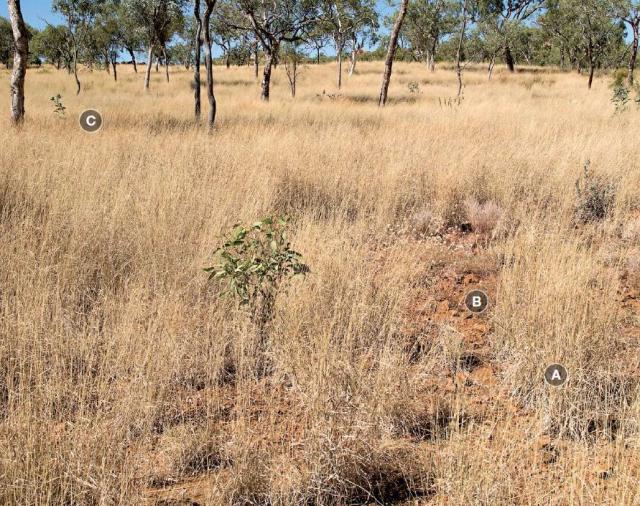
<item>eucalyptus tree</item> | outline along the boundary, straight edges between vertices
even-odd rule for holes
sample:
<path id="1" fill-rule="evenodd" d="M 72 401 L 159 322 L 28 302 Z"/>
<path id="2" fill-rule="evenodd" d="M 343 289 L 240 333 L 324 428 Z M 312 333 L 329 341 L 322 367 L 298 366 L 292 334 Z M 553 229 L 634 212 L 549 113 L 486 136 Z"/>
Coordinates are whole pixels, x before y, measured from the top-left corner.
<path id="1" fill-rule="evenodd" d="M 10 84 L 11 106 L 11 120 L 13 124 L 19 124 L 24 120 L 25 110 L 25 102 L 24 89 L 27 69 L 28 57 L 28 31 L 22 15 L 20 0 L 8 0 L 8 7 L 13 37 L 14 53 L 12 74 Z"/>
<path id="2" fill-rule="evenodd" d="M 52 7 L 54 12 L 58 13 L 65 19 L 66 25 L 68 50 L 72 56 L 72 71 L 76 84 L 76 94 L 79 94 L 81 90 L 81 83 L 78 76 L 78 65 L 80 56 L 82 50 L 89 46 L 90 40 L 95 18 L 100 8 L 104 2 L 103 0 L 54 0 Z"/>
<path id="3" fill-rule="evenodd" d="M 137 23 L 136 19 L 131 17 L 126 2 L 120 0 L 117 10 L 117 15 L 120 41 L 122 48 L 126 51 L 130 58 L 135 73 L 138 72 L 136 53 L 144 49 L 146 32 L 144 24 Z"/>
<path id="4" fill-rule="evenodd" d="M 634 84 L 634 74 L 637 58 L 639 42 L 640 16 L 640 1 L 636 0 L 619 0 L 614 3 L 614 9 L 616 14 L 629 28 L 632 37 L 627 68 L 628 66 L 627 82 L 630 87 Z"/>
<path id="5" fill-rule="evenodd" d="M 205 53 L 206 85 L 206 89 L 209 106 L 208 120 L 207 123 L 210 132 L 213 128 L 217 109 L 217 105 L 213 89 L 213 69 L 212 44 L 210 27 L 211 17 L 217 0 L 204 0 L 205 4 L 204 12 L 202 16 L 202 34 Z"/>
<path id="6" fill-rule="evenodd" d="M 479 16 L 485 21 L 493 23 L 495 30 L 502 42 L 502 50 L 505 63 L 510 72 L 515 72 L 515 61 L 512 50 L 513 37 L 518 28 L 528 20 L 532 19 L 545 6 L 545 0 L 479 0 L 478 5 Z"/>
<path id="7" fill-rule="evenodd" d="M 315 56 L 316 65 L 321 63 L 321 51 L 323 49 L 331 44 L 331 36 L 326 32 L 326 27 L 319 24 L 307 34 L 306 40 L 305 44 L 310 51 L 312 51 Z"/>
<path id="8" fill-rule="evenodd" d="M 464 46 L 467 28 L 474 20 L 475 9 L 477 5 L 471 0 L 459 0 L 458 4 L 460 9 L 459 20 L 459 30 L 457 40 L 457 46 L 455 60 L 455 68 L 458 84 L 457 93 L 458 101 L 462 97 L 463 81 L 462 77 L 464 67 L 462 63 Z"/>
<path id="9" fill-rule="evenodd" d="M 118 13 L 119 4 L 118 0 L 107 0 L 101 4 L 97 11 L 91 33 L 91 38 L 98 52 L 104 55 L 106 69 L 108 73 L 110 64 L 113 69 L 113 77 L 117 82 L 117 59 L 122 42 L 122 35 Z"/>
<path id="10" fill-rule="evenodd" d="M 58 26 L 48 25 L 34 36 L 30 45 L 30 51 L 39 57 L 43 57 L 48 62 L 54 65 L 58 69 L 65 68 L 70 73 L 72 69 L 73 56 L 70 50 L 71 46 L 69 42 L 66 27 L 62 26 Z"/>
<path id="11" fill-rule="evenodd" d="M 261 88 L 261 100 L 269 101 L 272 70 L 274 62 L 277 58 L 281 45 L 286 42 L 291 43 L 301 42 L 306 39 L 320 19 L 321 0 L 233 0 L 232 4 L 237 14 L 226 21 L 233 27 L 240 30 L 253 32 L 263 48 L 264 56 L 264 64 Z"/>
<path id="12" fill-rule="evenodd" d="M 379 98 L 378 105 L 382 106 L 386 105 L 388 94 L 388 90 L 392 72 L 392 68 L 398 44 L 398 40 L 406 14 L 409 0 L 401 0 L 400 6 L 396 15 L 392 30 L 390 35 L 385 62 L 385 66 Z"/>
<path id="13" fill-rule="evenodd" d="M 243 43 L 246 32 L 235 27 L 225 21 L 233 16 L 228 10 L 233 7 L 228 3 L 220 3 L 214 15 L 212 16 L 210 29 L 212 41 L 222 50 L 224 63 L 228 69 L 231 63 L 230 59 L 235 45 L 239 45 Z"/>
<path id="14" fill-rule="evenodd" d="M 414 0 L 409 5 L 402 34 L 407 40 L 417 57 L 426 62 L 431 71 L 435 71 L 435 62 L 438 46 L 443 37 L 450 35 L 454 30 L 456 24 L 455 11 L 455 4 L 450 0 Z"/>
<path id="15" fill-rule="evenodd" d="M 349 76 L 353 74 L 356 68 L 358 55 L 363 51 L 367 43 L 375 44 L 378 40 L 379 20 L 378 13 L 376 9 L 375 0 L 362 0 L 359 10 L 359 14 L 354 18 L 350 32 L 350 39 L 349 44 L 350 48 L 349 65 Z"/>
<path id="16" fill-rule="evenodd" d="M 183 11 L 187 4 L 187 0 L 123 0 L 124 14 L 136 25 L 140 28 L 140 35 L 147 47 L 147 63 L 144 82 L 144 89 L 148 90 L 150 85 L 150 78 L 153 56 L 158 53 L 164 57 L 166 80 L 169 81 L 167 50 L 167 44 L 181 29 L 184 19 Z"/>
<path id="17" fill-rule="evenodd" d="M 322 5 L 322 16 L 321 25 L 326 33 L 331 35 L 336 53 L 337 67 L 337 86 L 340 90 L 342 83 L 342 76 L 343 54 L 346 46 L 350 43 L 352 47 L 352 73 L 355 66 L 355 60 L 358 49 L 358 35 L 372 27 L 377 28 L 377 17 L 374 0 L 323 0 Z"/>
<path id="18" fill-rule="evenodd" d="M 588 88 L 591 89 L 596 68 L 601 65 L 616 66 L 617 62 L 615 56 L 618 50 L 623 44 L 623 28 L 616 21 L 612 3 L 608 0 L 548 0 L 548 7 L 547 12 L 542 22 L 546 28 L 564 40 L 569 41 L 576 46 L 589 69 Z"/>

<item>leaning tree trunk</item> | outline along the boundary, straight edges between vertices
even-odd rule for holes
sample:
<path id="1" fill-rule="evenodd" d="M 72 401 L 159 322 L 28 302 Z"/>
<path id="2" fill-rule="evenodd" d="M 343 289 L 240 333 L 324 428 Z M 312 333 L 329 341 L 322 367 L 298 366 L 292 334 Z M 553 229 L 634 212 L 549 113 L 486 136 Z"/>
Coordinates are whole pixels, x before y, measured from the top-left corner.
<path id="1" fill-rule="evenodd" d="M 634 73 L 635 69 L 638 50 L 639 26 L 636 20 L 632 25 L 633 39 L 629 61 L 628 65 L 628 69 L 627 82 L 630 87 L 634 85 Z"/>
<path id="2" fill-rule="evenodd" d="M 135 74 L 136 73 L 138 72 L 137 68 L 137 64 L 135 56 L 135 54 L 132 49 L 128 48 L 127 49 L 128 53 L 129 52 L 132 62 Z"/>
<path id="3" fill-rule="evenodd" d="M 10 86 L 11 102 L 11 119 L 14 124 L 21 123 L 24 119 L 25 112 L 24 97 L 24 90 L 27 67 L 28 55 L 28 33 L 21 11 L 20 0 L 8 0 L 8 7 L 11 23 L 15 48 L 13 67 Z"/>
<path id="4" fill-rule="evenodd" d="M 274 56 L 277 51 L 277 45 L 274 44 L 271 48 L 265 48 L 265 60 L 263 72 L 263 77 L 261 85 L 261 99 L 266 102 L 268 102 L 270 97 L 270 84 L 272 68 L 273 60 Z"/>
<path id="5" fill-rule="evenodd" d="M 595 62 L 593 56 L 593 44 L 590 39 L 587 49 L 587 53 L 589 64 L 589 70 L 588 89 L 591 90 L 594 77 L 595 69 Z"/>
<path id="6" fill-rule="evenodd" d="M 196 24 L 196 33 L 194 43 L 195 50 L 194 55 L 194 113 L 196 121 L 199 121 L 201 116 L 201 93 L 200 70 L 200 64 L 202 40 L 202 20 L 200 16 L 200 0 L 194 0 L 194 17 Z"/>
<path id="7" fill-rule="evenodd" d="M 204 15 L 202 28 L 203 32 L 205 55 L 206 79 L 206 89 L 209 106 L 208 120 L 207 124 L 210 131 L 212 130 L 214 125 L 217 105 L 213 89 L 213 78 L 211 41 L 209 28 L 210 24 L 210 19 L 212 12 L 217 0 L 206 0 L 206 6 Z"/>
<path id="8" fill-rule="evenodd" d="M 74 77 L 76 84 L 76 95 L 80 95 L 79 94 L 81 90 L 81 85 L 80 81 L 78 77 L 78 51 L 77 44 L 74 49 L 73 64 L 73 71 Z"/>
<path id="9" fill-rule="evenodd" d="M 505 62 L 509 71 L 510 72 L 515 72 L 515 63 L 509 46 L 505 44 L 505 46 L 504 52 Z"/>
<path id="10" fill-rule="evenodd" d="M 488 70 L 488 80 L 490 80 L 492 79 L 492 75 L 495 63 L 495 59 L 496 57 L 494 53 L 491 58 L 489 63 Z"/>
<path id="11" fill-rule="evenodd" d="M 399 34 L 406 14 L 408 4 L 408 0 L 402 0 L 402 2 L 397 17 L 392 30 L 385 62 L 385 67 L 379 99 L 379 106 L 383 106 L 386 104 L 389 86 L 391 77 L 393 62 L 397 48 Z"/>
<path id="12" fill-rule="evenodd" d="M 145 90 L 149 90 L 150 82 L 150 78 L 153 61 L 153 46 L 154 45 L 150 44 L 148 51 L 147 65 L 145 75 L 144 84 L 144 88 Z"/>

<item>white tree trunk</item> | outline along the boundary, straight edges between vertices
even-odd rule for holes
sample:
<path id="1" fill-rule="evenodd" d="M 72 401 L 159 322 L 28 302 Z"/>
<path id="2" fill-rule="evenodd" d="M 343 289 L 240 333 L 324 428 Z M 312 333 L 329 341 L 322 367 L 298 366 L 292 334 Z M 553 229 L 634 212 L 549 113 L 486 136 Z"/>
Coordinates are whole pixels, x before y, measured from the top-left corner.
<path id="1" fill-rule="evenodd" d="M 25 113 L 24 98 L 24 86 L 26 74 L 28 57 L 28 40 L 27 31 L 21 11 L 20 0 L 8 0 L 8 7 L 11 23 L 15 48 L 14 60 L 10 86 L 11 94 L 11 118 L 13 123 L 19 123 L 23 121 Z"/>

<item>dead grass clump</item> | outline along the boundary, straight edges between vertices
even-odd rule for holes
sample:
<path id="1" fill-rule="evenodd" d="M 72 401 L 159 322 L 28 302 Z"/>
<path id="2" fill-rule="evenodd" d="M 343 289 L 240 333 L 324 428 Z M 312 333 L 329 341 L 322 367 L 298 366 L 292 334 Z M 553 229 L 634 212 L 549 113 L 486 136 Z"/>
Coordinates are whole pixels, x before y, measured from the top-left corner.
<path id="1" fill-rule="evenodd" d="M 466 197 L 462 191 L 454 188 L 446 192 L 439 201 L 442 211 L 440 212 L 446 228 L 456 228 L 463 227 L 467 222 L 466 210 L 464 203 Z"/>
<path id="2" fill-rule="evenodd" d="M 502 215 L 502 209 L 496 202 L 492 201 L 481 203 L 474 199 L 467 199 L 465 202 L 466 215 L 471 225 L 473 231 L 482 234 L 488 234 L 497 226 Z"/>
<path id="3" fill-rule="evenodd" d="M 408 442 L 400 440 L 389 440 L 369 444 L 363 439 L 357 440 L 349 441 L 343 440 L 339 445 L 332 447 L 326 446 L 316 454 L 316 460 L 310 464 L 311 474 L 309 482 L 313 504 L 333 505 L 378 503 L 383 504 L 392 504 L 429 495 L 433 492 L 433 472 L 431 468 L 430 454 Z"/>
<path id="4" fill-rule="evenodd" d="M 180 119 L 173 116 L 162 114 L 158 114 L 147 123 L 148 132 L 153 135 L 160 135 L 170 133 L 179 133 L 194 129 L 196 124 L 191 120 Z"/>
<path id="5" fill-rule="evenodd" d="M 151 486 L 157 487 L 177 482 L 187 477 L 203 474 L 230 464 L 222 445 L 222 441 L 205 428 L 189 424 L 175 426 L 162 434 L 150 455 L 151 461 L 149 481 Z"/>
<path id="6" fill-rule="evenodd" d="M 444 230 L 444 221 L 431 207 L 425 206 L 416 211 L 409 217 L 410 229 L 413 235 L 418 238 L 438 235 Z"/>
<path id="7" fill-rule="evenodd" d="M 350 221 L 357 219 L 358 215 L 363 211 L 358 204 L 357 195 L 342 184 L 338 183 L 331 188 L 326 180 L 313 180 L 306 176 L 299 176 L 285 171 L 277 180 L 273 199 L 271 207 L 277 214 L 290 217 L 294 221 L 301 216 L 305 215 L 317 220 L 327 220 L 333 217 L 342 217 Z"/>

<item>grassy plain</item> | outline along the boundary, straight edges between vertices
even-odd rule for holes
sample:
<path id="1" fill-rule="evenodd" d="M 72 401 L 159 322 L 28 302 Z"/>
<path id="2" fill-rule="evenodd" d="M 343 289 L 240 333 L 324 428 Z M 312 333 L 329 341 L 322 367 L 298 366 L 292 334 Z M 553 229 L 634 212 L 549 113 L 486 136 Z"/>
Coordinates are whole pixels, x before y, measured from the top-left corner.
<path id="1" fill-rule="evenodd" d="M 640 370 L 640 113 L 632 103 L 624 114 L 614 114 L 608 77 L 599 77 L 589 93 L 584 76 L 532 69 L 512 75 L 499 68 L 489 82 L 483 69 L 469 69 L 461 105 L 448 101 L 456 90 L 455 73 L 442 67 L 432 74 L 421 64 L 396 64 L 386 109 L 375 106 L 383 65 L 363 62 L 337 95 L 332 64 L 304 68 L 295 101 L 290 97 L 283 68 L 276 69 L 271 104 L 261 103 L 251 68 L 215 68 L 218 121 L 213 135 L 192 122 L 191 72 L 173 68 L 170 83 L 154 71 L 150 93 L 143 92 L 142 76 L 121 65 L 118 83 L 103 71 L 82 72 L 83 92 L 76 98 L 72 77 L 50 68 L 28 70 L 27 121 L 19 132 L 10 128 L 7 112 L 0 119 L 0 504 L 267 504 L 271 505 L 422 504 L 640 504 Z M 266 350 L 261 349 L 244 310 L 229 299 L 220 300 L 203 271 L 221 237 L 236 222 L 252 222 L 272 213 L 291 216 L 291 240 L 312 270 L 279 296 Z M 603 220 L 575 222 L 576 186 L 587 159 L 593 172 L 615 185 L 615 203 Z M 476 286 L 485 289 L 493 302 L 485 315 L 471 316 L 461 305 L 465 293 Z M 82 132 L 76 118 L 86 107 L 101 110 L 106 125 L 97 135 Z M 564 363 L 571 377 L 562 389 L 547 387 L 541 378 L 546 365 Z M 59 92 L 67 109 L 64 119 L 56 116 L 49 98 Z M 274 368 L 267 377 L 256 372 L 265 352 Z"/>

